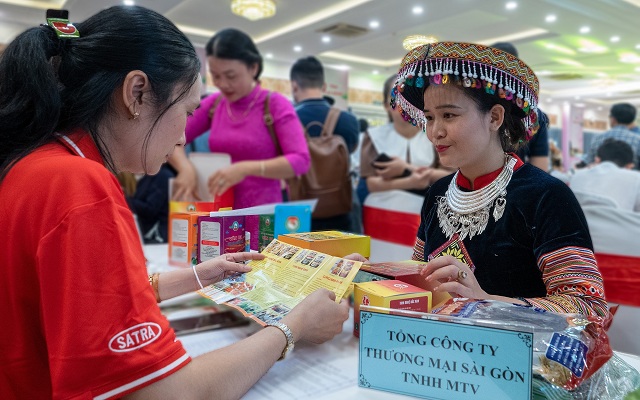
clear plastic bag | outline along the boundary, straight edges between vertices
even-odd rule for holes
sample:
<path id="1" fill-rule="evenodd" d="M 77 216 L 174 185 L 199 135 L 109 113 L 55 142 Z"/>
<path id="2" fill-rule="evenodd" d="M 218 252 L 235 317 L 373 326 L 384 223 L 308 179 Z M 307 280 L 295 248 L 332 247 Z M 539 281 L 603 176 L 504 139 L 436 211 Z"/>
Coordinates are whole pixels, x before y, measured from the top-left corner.
<path id="1" fill-rule="evenodd" d="M 555 313 L 532 307 L 496 301 L 461 299 L 451 299 L 432 313 L 442 316 L 463 318 L 472 323 L 508 329 L 528 330 L 533 333 L 533 374 L 556 387 L 569 391 L 577 388 L 603 366 L 613 355 L 604 327 L 608 321 L 602 318 L 586 316 L 579 314 L 567 314 Z M 602 383 L 606 383 L 615 372 L 614 367 L 621 364 L 616 363 L 608 369 L 609 374 L 603 377 Z"/>

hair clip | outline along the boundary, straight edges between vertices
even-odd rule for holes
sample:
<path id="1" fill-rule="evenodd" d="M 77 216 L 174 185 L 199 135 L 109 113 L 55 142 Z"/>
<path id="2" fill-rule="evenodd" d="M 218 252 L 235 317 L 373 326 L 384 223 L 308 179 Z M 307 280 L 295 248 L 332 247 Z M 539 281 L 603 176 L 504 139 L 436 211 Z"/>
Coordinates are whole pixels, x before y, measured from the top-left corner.
<path id="1" fill-rule="evenodd" d="M 64 38 L 76 38 L 80 36 L 79 32 L 75 26 L 69 22 L 68 16 L 69 14 L 68 10 L 60 10 L 48 9 L 46 12 L 47 25 L 51 27 L 54 31 L 59 39 Z"/>

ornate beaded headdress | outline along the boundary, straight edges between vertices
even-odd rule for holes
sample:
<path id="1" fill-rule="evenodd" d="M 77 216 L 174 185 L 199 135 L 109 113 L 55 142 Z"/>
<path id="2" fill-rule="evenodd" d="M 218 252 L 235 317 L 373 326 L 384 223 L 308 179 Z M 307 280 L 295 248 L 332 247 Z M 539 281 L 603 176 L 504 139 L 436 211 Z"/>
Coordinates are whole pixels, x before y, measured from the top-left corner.
<path id="1" fill-rule="evenodd" d="M 487 93 L 512 102 L 517 106 L 518 114 L 523 120 L 527 132 L 526 139 L 530 140 L 539 128 L 537 110 L 539 86 L 538 80 L 534 73 L 523 61 L 508 53 L 498 49 L 478 44 L 450 42 L 440 42 L 415 47 L 403 58 L 397 78 L 391 94 L 391 106 L 402 114 L 405 120 L 410 121 L 415 125 L 421 125 L 425 130 L 424 103 L 424 91 L 428 85 L 456 84 L 461 86 L 483 90 Z"/>

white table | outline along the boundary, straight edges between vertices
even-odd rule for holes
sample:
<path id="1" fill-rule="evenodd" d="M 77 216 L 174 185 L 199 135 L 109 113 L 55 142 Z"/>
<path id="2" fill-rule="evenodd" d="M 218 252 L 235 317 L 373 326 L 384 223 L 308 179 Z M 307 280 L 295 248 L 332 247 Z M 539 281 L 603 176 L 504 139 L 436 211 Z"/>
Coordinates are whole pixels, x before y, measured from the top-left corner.
<path id="1" fill-rule="evenodd" d="M 412 398 L 407 396 L 376 390 L 362 388 L 358 386 L 359 341 L 352 335 L 353 323 L 353 314 L 350 319 L 345 322 L 342 332 L 329 342 L 319 345 L 304 343 L 297 344 L 295 349 L 284 362 L 276 363 L 271 369 L 243 398 L 247 400 L 338 399 L 398 400 Z M 179 337 L 185 348 L 192 357 L 205 353 L 241 340 L 262 327 L 252 321 L 248 326 L 203 332 Z M 161 271 L 173 268 L 166 263 L 167 245 L 144 246 L 150 271 Z M 622 353 L 617 354 L 640 372 L 640 357 Z M 194 294 L 180 296 L 185 299 L 199 297 Z M 162 302 L 161 306 L 168 302 Z"/>

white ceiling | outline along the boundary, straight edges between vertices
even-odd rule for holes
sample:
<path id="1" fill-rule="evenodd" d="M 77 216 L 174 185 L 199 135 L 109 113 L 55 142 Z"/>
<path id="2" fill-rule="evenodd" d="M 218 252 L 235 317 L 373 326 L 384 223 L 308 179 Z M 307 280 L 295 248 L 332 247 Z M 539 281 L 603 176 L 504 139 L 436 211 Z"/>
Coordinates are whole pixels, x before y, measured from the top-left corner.
<path id="1" fill-rule="evenodd" d="M 517 8 L 506 9 L 507 0 L 276 0 L 277 10 L 275 17 L 253 22 L 232 14 L 230 10 L 231 0 L 135 0 L 136 4 L 151 8 L 165 15 L 180 27 L 196 45 L 203 45 L 216 30 L 228 27 L 242 29 L 253 37 L 263 55 L 271 54 L 275 61 L 290 63 L 301 56 L 314 54 L 327 64 L 349 66 L 352 75 L 378 80 L 394 72 L 405 51 L 401 45 L 403 37 L 413 34 L 433 35 L 440 40 L 465 41 L 489 44 L 499 40 L 513 42 L 519 49 L 521 58 L 539 74 L 542 101 L 570 100 L 604 105 L 619 101 L 628 101 L 640 106 L 640 0 L 516 0 Z M 0 0 L 0 43 L 6 43 L 23 30 L 43 22 L 46 8 L 67 8 L 72 21 L 83 20 L 100 9 L 121 2 L 116 0 Z M 332 36 L 330 43 L 324 43 L 319 30 L 338 23 L 344 23 L 366 28 L 368 33 L 352 38 Z M 423 13 L 415 16 L 411 9 L 421 5 Z M 556 16 L 555 22 L 549 23 L 544 20 L 550 13 Z M 601 53 L 585 52 L 589 47 L 600 48 Z M 379 28 L 368 28 L 373 19 L 379 22 Z M 582 26 L 590 26 L 590 33 L 579 33 Z M 299 53 L 292 50 L 295 45 L 303 47 Z M 619 42 L 610 41 L 613 36 L 619 36 Z"/>

